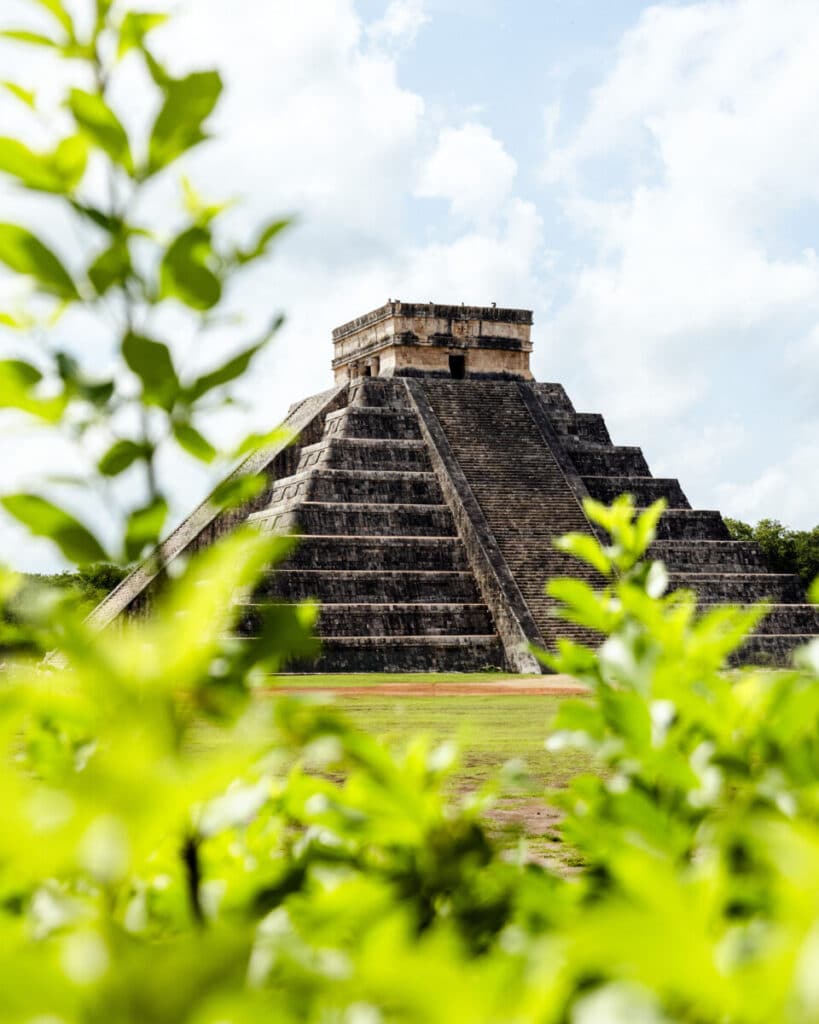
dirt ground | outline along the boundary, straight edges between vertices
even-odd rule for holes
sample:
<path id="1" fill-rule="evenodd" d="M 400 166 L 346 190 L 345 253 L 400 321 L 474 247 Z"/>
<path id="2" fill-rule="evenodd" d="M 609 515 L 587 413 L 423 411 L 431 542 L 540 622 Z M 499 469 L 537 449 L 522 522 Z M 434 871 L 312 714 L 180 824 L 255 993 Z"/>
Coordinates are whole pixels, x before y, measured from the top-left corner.
<path id="1" fill-rule="evenodd" d="M 477 682 L 380 682 L 362 686 L 346 685 L 335 687 L 331 683 L 320 685 L 320 690 L 341 697 L 433 697 L 493 695 L 516 696 L 582 696 L 589 692 L 587 688 L 568 675 L 553 675 L 534 678 L 511 677 Z M 276 691 L 289 693 L 316 692 L 316 686 L 301 686 L 289 681 L 276 687 Z"/>

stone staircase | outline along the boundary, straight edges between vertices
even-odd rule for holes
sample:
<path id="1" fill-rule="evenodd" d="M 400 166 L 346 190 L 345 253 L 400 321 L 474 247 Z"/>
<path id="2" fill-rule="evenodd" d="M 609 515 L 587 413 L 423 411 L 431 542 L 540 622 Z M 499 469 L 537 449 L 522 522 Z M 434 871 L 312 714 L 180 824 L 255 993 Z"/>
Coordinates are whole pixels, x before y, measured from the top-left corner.
<path id="1" fill-rule="evenodd" d="M 312 598 L 322 603 L 317 632 L 322 640 L 322 655 L 313 668 L 318 671 L 471 671 L 505 666 L 504 654 L 490 614 L 477 589 L 450 511 L 443 498 L 402 381 L 371 379 L 350 385 L 347 406 L 326 417 L 323 439 L 304 448 L 294 475 L 277 480 L 268 507 L 251 517 L 267 529 L 301 534 L 299 545 L 286 564 L 268 574 L 245 609 L 239 633 L 252 638 L 258 623 L 259 602 Z"/>
<path id="2" fill-rule="evenodd" d="M 574 625 L 555 618 L 556 602 L 543 591 L 550 577 L 572 575 L 597 583 L 600 577 L 554 548 L 554 539 L 569 531 L 591 531 L 581 506 L 545 437 L 530 413 L 518 382 L 491 380 L 445 381 L 423 380 L 424 391 L 478 503 L 541 635 L 536 639 L 552 649 L 560 636 L 593 643 L 597 637 Z"/>
<path id="3" fill-rule="evenodd" d="M 591 497 L 609 504 L 619 493 L 631 493 L 640 507 L 646 507 L 662 496 L 669 504 L 660 522 L 651 555 L 664 561 L 669 571 L 671 587 L 694 589 L 702 605 L 729 603 L 749 605 L 770 601 L 774 605 L 743 649 L 738 660 L 777 664 L 786 664 L 793 649 L 819 633 L 819 608 L 807 604 L 798 577 L 769 573 L 762 553 L 755 543 L 732 541 L 719 511 L 693 510 L 677 480 L 652 477 L 641 449 L 613 446 L 602 417 L 577 413 L 563 388 L 557 384 L 524 385 L 536 392 L 542 406 L 577 471 L 583 487 Z"/>

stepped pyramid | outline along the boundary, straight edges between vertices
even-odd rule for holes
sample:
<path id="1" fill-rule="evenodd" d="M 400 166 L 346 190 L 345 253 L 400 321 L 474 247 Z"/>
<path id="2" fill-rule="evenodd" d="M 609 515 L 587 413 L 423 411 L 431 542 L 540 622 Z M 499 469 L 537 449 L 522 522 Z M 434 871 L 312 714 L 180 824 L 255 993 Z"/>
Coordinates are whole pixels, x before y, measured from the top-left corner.
<path id="1" fill-rule="evenodd" d="M 719 512 L 693 510 L 676 479 L 653 478 L 640 448 L 613 445 L 602 415 L 577 413 L 561 384 L 535 383 L 529 368 L 532 314 L 525 310 L 391 302 L 333 331 L 335 387 L 293 406 L 284 424 L 299 435 L 297 443 L 256 452 L 238 471 L 264 472 L 269 483 L 263 494 L 243 510 L 223 514 L 205 501 L 161 546 L 163 564 L 203 546 L 246 517 L 272 531 L 297 531 L 303 538 L 287 563 L 268 574 L 242 611 L 239 633 L 252 637 L 260 603 L 313 597 L 322 603 L 318 629 L 324 643 L 317 671 L 473 671 L 494 667 L 516 672 L 539 671 L 527 645 L 553 646 L 560 635 L 594 642 L 594 637 L 556 618 L 543 586 L 552 575 L 585 575 L 579 564 L 554 550 L 553 539 L 568 531 L 594 532 L 581 507 L 584 496 L 607 502 L 628 491 L 643 508 L 662 496 L 668 501 L 651 554 L 665 561 L 673 586 L 695 589 L 702 603 L 774 601 L 774 607 L 743 650 L 743 659 L 785 664 L 793 648 L 819 633 L 819 609 L 807 604 L 797 577 L 770 573 L 756 544 L 732 541 Z M 146 565 L 135 570 L 94 613 L 99 626 L 147 607 L 161 579 L 161 571 Z M 590 569 L 584 578 L 598 582 Z"/>

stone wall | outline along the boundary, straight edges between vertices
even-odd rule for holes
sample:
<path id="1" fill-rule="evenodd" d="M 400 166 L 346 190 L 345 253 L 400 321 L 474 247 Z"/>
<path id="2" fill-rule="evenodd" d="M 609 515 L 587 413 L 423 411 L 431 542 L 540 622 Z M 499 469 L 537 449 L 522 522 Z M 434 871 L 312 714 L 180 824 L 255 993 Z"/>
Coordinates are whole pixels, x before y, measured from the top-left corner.
<path id="1" fill-rule="evenodd" d="M 449 369 L 449 353 L 467 354 L 467 365 L 473 374 L 511 376 L 531 379 L 529 368 L 531 311 L 502 309 L 494 307 L 460 307 L 392 302 L 333 331 L 334 352 L 333 367 L 337 383 L 344 383 L 362 376 L 386 377 L 430 373 L 451 376 Z"/>

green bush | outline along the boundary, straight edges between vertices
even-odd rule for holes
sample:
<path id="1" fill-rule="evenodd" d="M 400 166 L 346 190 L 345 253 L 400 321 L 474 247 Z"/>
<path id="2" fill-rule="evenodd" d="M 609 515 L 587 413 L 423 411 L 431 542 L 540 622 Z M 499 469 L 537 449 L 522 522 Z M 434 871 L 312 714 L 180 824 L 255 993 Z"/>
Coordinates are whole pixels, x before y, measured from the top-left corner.
<path id="1" fill-rule="evenodd" d="M 275 1021 L 311 1024 L 550 1022 L 819 1022 L 819 645 L 800 650 L 793 671 L 726 670 L 763 609 L 716 608 L 700 615 L 691 593 L 667 593 L 664 567 L 644 560 L 662 505 L 640 515 L 622 498 L 609 509 L 589 501 L 585 511 L 611 537 L 568 536 L 560 546 L 599 570 L 599 588 L 571 579 L 549 583 L 565 617 L 604 635 L 597 651 L 565 640 L 546 663 L 589 684 L 590 697 L 564 703 L 548 745 L 588 749 L 602 769 L 547 797 L 564 808 L 563 834 L 577 850 L 578 871 L 567 879 L 494 847 L 483 822 L 502 789 L 526 784 L 517 765 L 481 789 L 456 794 L 446 785 L 458 758 L 454 748 L 411 736 L 396 754 L 319 699 L 270 695 L 268 686 L 285 658 L 311 650 L 312 606 L 270 606 L 256 642 L 234 638 L 235 599 L 288 551 L 291 542 L 243 527 L 192 558 L 146 617 L 94 633 L 72 588 L 43 588 L 21 603 L 22 577 L 0 571 L 0 601 L 15 617 L 0 621 L 0 644 L 9 649 L 0 684 L 0 808 L 0 1011 L 8 1024 L 246 1024 Z M 206 330 L 227 276 L 266 249 L 275 224 L 244 249 L 226 248 L 211 228 L 219 210 L 191 200 L 189 224 L 166 246 L 146 226 L 127 226 L 117 196 L 140 187 L 202 137 L 219 88 L 213 71 L 172 80 L 146 44 L 161 15 L 118 12 L 99 0 L 91 37 L 80 37 L 60 0 L 37 0 L 53 18 L 55 35 L 7 32 L 20 42 L 45 46 L 92 72 L 95 89 L 67 97 L 75 128 L 52 152 L 37 155 L 0 140 L 0 167 L 30 189 L 51 192 L 101 231 L 106 245 L 80 277 L 19 226 L 0 228 L 0 262 L 34 279 L 42 301 L 94 306 L 110 290 L 139 319 L 161 301 L 183 302 Z M 155 456 L 166 439 L 210 460 L 216 452 L 198 429 L 199 400 L 241 376 L 257 348 L 252 345 L 207 376 L 184 380 L 166 345 L 127 326 L 117 339 L 121 365 L 103 382 L 52 350 L 2 365 L 0 400 L 6 408 L 70 430 L 82 444 L 89 429 L 137 426 L 113 440 L 98 468 L 104 480 L 140 466 L 146 495 L 123 517 L 119 555 L 130 558 L 151 550 L 163 522 L 165 502 Z M 160 111 L 143 152 L 129 140 L 105 98 L 117 57 L 141 58 L 160 95 Z M 9 495 L 5 509 L 79 565 L 97 561 L 104 547 L 88 527 L 41 495 Z M 89 152 L 113 173 L 115 205 L 99 205 L 79 191 Z M 137 271 L 129 253 L 138 240 L 149 248 Z"/>

